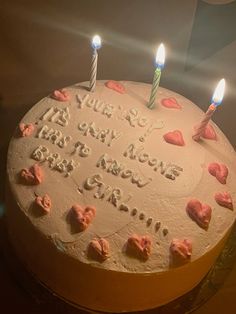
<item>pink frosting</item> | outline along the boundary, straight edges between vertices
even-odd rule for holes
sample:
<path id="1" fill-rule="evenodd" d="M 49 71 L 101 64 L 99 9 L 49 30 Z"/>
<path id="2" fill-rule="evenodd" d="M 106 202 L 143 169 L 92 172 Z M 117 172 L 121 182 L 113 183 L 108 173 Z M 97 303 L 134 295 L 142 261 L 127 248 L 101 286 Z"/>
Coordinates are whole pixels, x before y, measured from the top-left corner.
<path id="1" fill-rule="evenodd" d="M 219 205 L 230 209 L 233 210 L 233 203 L 232 198 L 229 192 L 217 192 L 215 195 L 215 199 L 216 201 Z"/>
<path id="2" fill-rule="evenodd" d="M 29 136 L 33 133 L 34 129 L 34 126 L 31 122 L 30 124 L 20 123 L 19 125 L 19 129 L 21 137 L 25 137 Z"/>
<path id="3" fill-rule="evenodd" d="M 70 100 L 70 96 L 68 92 L 69 91 L 67 91 L 64 89 L 59 89 L 61 90 L 56 90 L 51 94 L 51 98 L 52 98 L 58 101 L 64 102 Z"/>
<path id="4" fill-rule="evenodd" d="M 22 169 L 20 173 L 20 177 L 25 181 L 25 183 L 33 185 L 37 185 L 41 183 L 43 179 L 43 172 L 41 167 L 36 163 L 34 165 L 27 169 L 27 168 Z"/>
<path id="5" fill-rule="evenodd" d="M 50 212 L 50 211 L 52 204 L 50 197 L 46 194 L 42 197 L 41 196 L 37 196 L 35 199 L 35 203 L 42 209 L 45 214 Z"/>
<path id="6" fill-rule="evenodd" d="M 212 210 L 210 206 L 206 204 L 202 204 L 199 200 L 195 199 L 193 199 L 189 201 L 187 205 L 186 210 L 191 219 L 193 219 L 201 228 L 206 229 L 208 228 L 209 223 L 211 219 L 211 216 Z"/>
<path id="7" fill-rule="evenodd" d="M 76 204 L 77 205 L 73 205 L 71 209 L 73 215 L 78 224 L 79 229 L 80 231 L 84 231 L 88 226 L 90 224 L 94 217 L 96 212 L 96 208 L 91 206 L 88 206 L 84 208 L 83 209 L 80 205 Z"/>
<path id="8" fill-rule="evenodd" d="M 93 252 L 97 257 L 99 259 L 103 261 L 107 259 L 109 256 L 109 252 L 110 248 L 109 247 L 109 243 L 106 239 L 102 238 L 96 239 L 98 238 L 96 238 L 92 240 L 89 245 L 89 249 L 93 251 Z"/>
<path id="9" fill-rule="evenodd" d="M 169 132 L 163 135 L 164 140 L 168 143 L 180 146 L 184 146 L 185 144 L 182 133 L 178 130 L 173 130 L 175 131 Z"/>
<path id="10" fill-rule="evenodd" d="M 166 107 L 168 108 L 175 109 L 181 109 L 182 107 L 177 101 L 174 97 L 170 97 L 172 98 L 164 98 L 161 100 L 161 104 Z"/>
<path id="11" fill-rule="evenodd" d="M 210 163 L 208 166 L 208 170 L 211 175 L 216 177 L 217 180 L 222 184 L 226 184 L 226 180 L 228 175 L 228 169 L 226 165 L 224 164 L 218 163 L 214 162 L 216 163 Z"/>
<path id="12" fill-rule="evenodd" d="M 114 91 L 118 91 L 116 92 L 123 94 L 126 92 L 125 88 L 122 84 L 118 82 L 113 80 L 110 80 L 106 82 L 105 85 L 107 87 L 114 90 Z"/>
<path id="13" fill-rule="evenodd" d="M 217 140 L 217 136 L 215 131 L 212 125 L 208 124 L 207 124 L 206 128 L 205 128 L 203 133 L 202 136 L 203 138 L 211 140 Z"/>
<path id="14" fill-rule="evenodd" d="M 186 260 L 190 260 L 192 252 L 192 244 L 190 240 L 186 239 L 182 240 L 178 239 L 173 239 L 170 246 L 170 250 L 173 257 L 178 259 L 186 261 Z"/>
<path id="15" fill-rule="evenodd" d="M 143 259 L 148 259 L 149 255 L 150 257 L 152 243 L 151 238 L 147 235 L 141 236 L 134 234 L 128 238 L 127 245 L 127 251 Z"/>

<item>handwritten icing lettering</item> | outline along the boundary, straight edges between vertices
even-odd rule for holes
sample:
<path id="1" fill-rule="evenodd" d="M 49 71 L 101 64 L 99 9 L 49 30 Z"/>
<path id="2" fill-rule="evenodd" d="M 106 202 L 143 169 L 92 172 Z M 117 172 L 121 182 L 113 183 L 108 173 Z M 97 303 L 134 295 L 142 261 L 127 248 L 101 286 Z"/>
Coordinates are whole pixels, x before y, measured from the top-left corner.
<path id="1" fill-rule="evenodd" d="M 44 121 L 48 121 L 56 123 L 64 127 L 68 125 L 70 117 L 69 109 L 67 106 L 66 108 L 50 107 L 43 115 L 40 119 Z"/>
<path id="2" fill-rule="evenodd" d="M 79 94 L 76 95 L 76 101 L 77 99 L 79 109 L 83 109 L 87 103 L 89 98 L 89 94 L 84 95 L 83 97 Z"/>
<path id="3" fill-rule="evenodd" d="M 89 191 L 94 191 L 93 197 L 111 203 L 114 207 L 118 208 L 119 211 L 128 213 L 135 219 L 137 215 L 140 221 L 140 222 L 144 222 L 146 226 L 150 228 L 153 222 L 153 218 L 149 216 L 149 217 L 142 211 L 135 207 L 131 207 L 131 206 L 127 204 L 127 197 L 125 197 L 124 192 L 119 188 L 108 185 L 103 182 L 103 176 L 100 174 L 95 174 L 86 179 L 84 183 L 84 188 Z M 153 227 L 153 232 L 157 232 L 155 221 Z"/>
<path id="4" fill-rule="evenodd" d="M 66 147 L 71 140 L 73 138 L 70 136 L 63 136 L 59 141 L 57 144 L 60 148 L 62 148 Z"/>
<path id="5" fill-rule="evenodd" d="M 124 152 L 123 155 L 126 157 L 132 159 L 130 160 L 135 160 L 143 164 L 146 163 L 156 172 L 158 171 L 159 173 L 169 179 L 174 180 L 179 176 L 182 171 L 183 173 L 183 168 L 179 166 L 172 163 L 163 161 L 156 158 L 151 157 L 148 153 L 144 151 L 144 147 L 131 143 Z"/>
<path id="6" fill-rule="evenodd" d="M 90 95 L 88 94 L 82 96 L 78 93 L 76 96 L 77 101 L 79 105 L 78 104 L 79 109 L 83 109 L 85 106 L 92 109 L 93 110 L 100 113 L 108 118 L 110 118 L 113 116 L 115 109 L 114 105 L 105 103 L 99 100 L 94 98 L 90 98 Z"/>
<path id="7" fill-rule="evenodd" d="M 140 127 L 144 127 L 148 125 L 149 121 L 145 116 L 141 116 L 139 111 L 135 108 L 132 108 L 127 111 L 125 110 L 123 111 L 121 116 L 119 116 L 119 119 L 128 121 L 130 126 L 134 127 L 138 126 Z"/>
<path id="8" fill-rule="evenodd" d="M 116 207 L 119 207 L 119 202 L 120 200 L 122 205 L 125 202 L 121 201 L 123 195 L 123 191 L 119 188 L 114 188 L 109 185 L 106 185 L 103 181 L 103 176 L 100 174 L 96 174 L 89 177 L 87 178 L 84 184 L 85 189 L 90 190 L 94 190 L 96 187 L 96 193 L 95 191 L 94 196 L 95 198 L 104 199 L 112 204 Z"/>
<path id="9" fill-rule="evenodd" d="M 129 157 L 131 159 L 136 159 L 139 153 L 143 150 L 144 150 L 144 147 L 143 146 L 137 147 L 138 146 L 134 144 L 130 144 L 127 149 L 124 153 L 123 155 L 126 157 Z"/>
<path id="10" fill-rule="evenodd" d="M 151 124 L 147 129 L 143 136 L 142 135 L 139 139 L 139 141 L 144 142 L 145 142 L 145 139 L 155 130 L 163 128 L 164 124 L 162 120 L 158 120 L 152 123 Z"/>
<path id="11" fill-rule="evenodd" d="M 121 205 L 120 203 L 119 210 L 122 211 L 129 212 L 130 208 L 127 204 L 123 203 Z"/>
<path id="12" fill-rule="evenodd" d="M 122 190 L 118 188 L 114 188 L 112 191 L 111 195 L 109 196 L 108 200 L 111 204 L 112 203 L 116 208 L 118 205 L 119 200 L 121 200 L 123 194 Z"/>
<path id="13" fill-rule="evenodd" d="M 57 162 L 59 162 L 61 159 L 60 155 L 57 153 L 50 153 L 46 158 L 46 162 L 47 160 L 50 168 L 54 168 L 56 166 Z"/>
<path id="14" fill-rule="evenodd" d="M 47 147 L 41 145 L 37 147 L 33 152 L 31 156 L 34 160 L 42 162 L 45 161 L 46 157 L 49 153 L 49 151 Z"/>
<path id="15" fill-rule="evenodd" d="M 103 179 L 102 175 L 98 174 L 96 174 L 91 177 L 87 178 L 87 179 L 84 184 L 84 187 L 88 190 L 92 190 L 100 184 L 102 183 L 102 179 Z"/>
<path id="16" fill-rule="evenodd" d="M 87 156 L 91 155 L 91 151 L 92 151 L 90 147 L 83 143 L 79 141 L 76 144 L 75 142 L 74 148 L 74 152 L 72 153 L 77 153 L 79 156 L 84 157 L 89 157 Z"/>
<path id="17" fill-rule="evenodd" d="M 49 149 L 47 147 L 40 145 L 35 149 L 31 155 L 31 158 L 37 161 L 44 162 L 48 162 L 49 166 L 49 168 L 54 169 L 60 172 L 65 174 L 65 176 L 69 176 L 74 170 L 75 168 L 79 166 L 79 163 L 77 163 L 73 160 L 68 160 L 61 157 L 60 154 L 56 153 L 50 153 Z"/>
<path id="18" fill-rule="evenodd" d="M 94 195 L 94 197 L 99 199 L 103 199 L 107 197 L 111 194 L 112 190 L 112 187 L 101 182 L 98 186 L 98 190 L 97 191 Z"/>
<path id="19" fill-rule="evenodd" d="M 162 173 L 162 175 L 165 174 L 165 173 L 167 169 L 168 164 L 166 162 L 156 159 L 156 164 L 153 170 L 156 171 L 160 170 L 159 171 L 161 175 Z"/>
<path id="20" fill-rule="evenodd" d="M 99 159 L 96 165 L 99 168 L 106 169 L 108 173 L 110 173 L 117 176 L 120 174 L 121 170 L 125 169 L 124 168 L 124 166 L 119 163 L 111 158 L 106 154 L 103 154 Z"/>
<path id="21" fill-rule="evenodd" d="M 61 148 L 62 148 L 66 147 L 71 140 L 73 138 L 70 136 L 63 136 L 62 132 L 60 131 L 49 127 L 45 124 L 39 131 L 36 136 L 37 137 L 43 139 L 45 139 L 56 145 L 57 145 Z"/>
<path id="22" fill-rule="evenodd" d="M 138 173 L 130 169 L 127 169 L 125 165 L 112 158 L 107 154 L 103 154 L 99 159 L 96 165 L 97 167 L 102 169 L 109 173 L 110 173 L 116 176 L 120 176 L 125 179 L 130 178 L 131 183 L 135 184 L 139 187 L 143 187 L 150 183 L 153 180 L 150 178 L 145 178 Z"/>
<path id="23" fill-rule="evenodd" d="M 111 104 L 106 104 L 104 108 L 103 113 L 105 115 L 109 118 L 112 117 L 114 109 L 114 106 Z"/>
<path id="24" fill-rule="evenodd" d="M 80 122 L 78 126 L 79 131 L 81 132 L 83 136 L 87 136 L 89 135 L 93 137 L 101 142 L 106 144 L 107 146 L 111 146 L 112 142 L 117 139 L 122 135 L 122 133 L 112 129 L 103 129 L 97 128 L 94 122 L 89 123 L 82 121 L 84 122 Z"/>
<path id="25" fill-rule="evenodd" d="M 56 163 L 57 164 L 53 167 L 57 170 L 62 173 L 66 173 L 66 174 L 68 177 L 71 173 L 76 167 L 77 166 L 75 162 L 72 160 L 69 161 L 65 159 L 62 159 L 60 162 Z"/>

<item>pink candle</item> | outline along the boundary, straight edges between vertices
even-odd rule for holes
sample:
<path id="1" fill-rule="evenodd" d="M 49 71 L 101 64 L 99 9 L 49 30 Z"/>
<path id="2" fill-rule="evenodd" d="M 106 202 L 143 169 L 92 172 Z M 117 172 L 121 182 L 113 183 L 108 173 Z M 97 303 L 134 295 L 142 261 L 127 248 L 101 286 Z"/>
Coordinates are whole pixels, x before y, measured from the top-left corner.
<path id="1" fill-rule="evenodd" d="M 195 131 L 192 137 L 195 141 L 199 141 L 204 132 L 205 129 L 212 116 L 216 109 L 221 103 L 223 99 L 225 87 L 225 80 L 223 79 L 221 79 L 217 85 L 212 98 L 212 102 L 207 111 L 204 117 L 200 123 L 195 129 Z"/>

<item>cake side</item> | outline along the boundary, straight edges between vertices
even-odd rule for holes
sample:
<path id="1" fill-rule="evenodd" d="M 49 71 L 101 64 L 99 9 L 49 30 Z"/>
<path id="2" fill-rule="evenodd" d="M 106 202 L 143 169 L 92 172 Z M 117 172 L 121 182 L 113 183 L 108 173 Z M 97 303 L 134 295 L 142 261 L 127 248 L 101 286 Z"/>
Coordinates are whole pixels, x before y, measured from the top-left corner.
<path id="1" fill-rule="evenodd" d="M 7 205 L 8 211 L 8 229 L 9 237 L 18 256 L 25 266 L 34 276 L 36 280 L 59 297 L 76 306 L 80 306 L 97 311 L 102 311 L 114 313 L 132 311 L 139 311 L 154 308 L 165 304 L 188 292 L 197 285 L 209 270 L 214 263 L 221 251 L 229 234 L 230 229 L 222 239 L 212 250 L 208 251 L 205 255 L 193 262 L 185 264 L 184 266 L 170 269 L 166 272 L 152 273 L 132 273 L 116 272 L 94 267 L 88 264 L 83 263 L 65 254 L 61 251 L 32 225 L 29 223 L 28 218 L 21 213 L 11 194 L 12 193 L 8 193 Z M 24 225 L 24 232 L 21 231 Z"/>

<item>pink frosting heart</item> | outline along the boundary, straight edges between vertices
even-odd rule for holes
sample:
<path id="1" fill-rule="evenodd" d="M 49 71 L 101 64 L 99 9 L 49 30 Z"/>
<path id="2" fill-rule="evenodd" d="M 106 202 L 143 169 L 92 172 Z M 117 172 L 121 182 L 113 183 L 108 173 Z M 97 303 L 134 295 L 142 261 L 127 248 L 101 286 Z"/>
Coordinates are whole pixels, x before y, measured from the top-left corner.
<path id="1" fill-rule="evenodd" d="M 182 133 L 178 130 L 173 130 L 175 131 L 169 132 L 163 135 L 164 140 L 168 143 L 180 146 L 184 146 L 185 144 Z"/>
<path id="2" fill-rule="evenodd" d="M 211 140 L 217 140 L 217 136 L 215 131 L 212 125 L 208 124 L 204 130 L 203 134 L 202 135 L 203 138 Z"/>
<path id="3" fill-rule="evenodd" d="M 178 239 L 173 239 L 170 246 L 170 250 L 173 257 L 182 260 L 190 260 L 192 252 L 192 244 L 190 240 L 186 239 L 182 240 Z"/>
<path id="4" fill-rule="evenodd" d="M 20 177 L 23 179 L 26 184 L 37 185 L 41 183 L 43 179 L 43 175 L 42 168 L 36 163 L 34 165 L 27 169 L 27 168 L 22 169 L 20 173 Z"/>
<path id="5" fill-rule="evenodd" d="M 106 239 L 102 238 L 96 239 L 98 238 L 94 238 L 89 244 L 89 248 L 92 252 L 95 258 L 102 261 L 106 260 L 109 256 L 109 243 Z"/>
<path id="6" fill-rule="evenodd" d="M 226 165 L 224 164 L 216 163 L 216 162 L 214 163 L 210 163 L 208 166 L 208 170 L 211 175 L 216 177 L 217 180 L 222 184 L 226 184 L 226 180 L 228 175 L 228 169 Z"/>
<path id="7" fill-rule="evenodd" d="M 50 211 L 52 204 L 50 197 L 46 194 L 42 197 L 41 196 L 37 196 L 35 199 L 35 203 L 42 209 L 45 214 L 50 212 Z"/>
<path id="8" fill-rule="evenodd" d="M 84 231 L 88 226 L 90 224 L 94 217 L 96 212 L 96 208 L 91 206 L 88 206 L 84 208 L 77 204 L 75 205 L 73 205 L 71 209 L 73 216 L 77 223 L 80 231 Z"/>
<path id="9" fill-rule="evenodd" d="M 122 94 L 124 94 L 126 92 L 125 88 L 122 84 L 118 82 L 113 80 L 110 80 L 106 82 L 105 85 L 105 86 L 118 92 Z"/>
<path id="10" fill-rule="evenodd" d="M 134 234 L 128 238 L 127 245 L 127 251 L 136 256 L 142 259 L 146 259 L 145 260 L 150 256 L 152 243 L 151 238 L 147 235 L 141 236 Z"/>
<path id="11" fill-rule="evenodd" d="M 34 126 L 31 122 L 30 124 L 20 123 L 19 126 L 20 135 L 23 137 L 25 137 L 29 136 L 33 133 L 34 129 Z"/>
<path id="12" fill-rule="evenodd" d="M 201 228 L 206 229 L 208 228 L 211 217 L 212 210 L 210 206 L 206 204 L 202 204 L 199 200 L 195 199 L 192 199 L 187 203 L 186 210 L 191 219 L 195 221 Z"/>
<path id="13" fill-rule="evenodd" d="M 58 101 L 64 102 L 70 100 L 70 96 L 68 92 L 69 91 L 67 91 L 64 89 L 59 89 L 61 90 L 56 90 L 51 94 L 51 98 L 52 98 Z"/>
<path id="14" fill-rule="evenodd" d="M 174 97 L 170 97 L 172 98 L 164 98 L 161 100 L 161 104 L 166 107 L 169 108 L 177 109 L 181 109 L 182 107 L 177 101 Z"/>
<path id="15" fill-rule="evenodd" d="M 217 192 L 215 195 L 215 199 L 216 201 L 219 205 L 230 209 L 233 210 L 233 203 L 232 198 L 229 192 Z"/>

